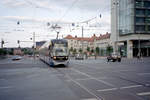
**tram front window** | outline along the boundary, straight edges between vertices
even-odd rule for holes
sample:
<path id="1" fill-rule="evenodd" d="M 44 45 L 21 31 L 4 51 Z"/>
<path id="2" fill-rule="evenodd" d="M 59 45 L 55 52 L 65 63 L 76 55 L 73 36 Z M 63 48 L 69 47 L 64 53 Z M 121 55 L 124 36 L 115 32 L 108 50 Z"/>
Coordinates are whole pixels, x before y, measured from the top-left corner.
<path id="1" fill-rule="evenodd" d="M 56 56 L 68 56 L 68 51 L 67 47 L 64 46 L 64 44 L 55 44 L 54 48 L 53 49 L 53 55 Z"/>

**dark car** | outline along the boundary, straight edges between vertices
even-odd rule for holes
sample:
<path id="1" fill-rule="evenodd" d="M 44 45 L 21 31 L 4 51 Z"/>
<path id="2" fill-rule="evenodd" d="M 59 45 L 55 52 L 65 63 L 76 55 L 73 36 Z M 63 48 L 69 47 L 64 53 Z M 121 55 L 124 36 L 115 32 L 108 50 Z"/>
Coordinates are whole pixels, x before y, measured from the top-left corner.
<path id="1" fill-rule="evenodd" d="M 109 62 L 110 61 L 115 62 L 116 61 L 121 62 L 121 58 L 120 54 L 113 53 L 107 57 L 107 61 Z"/>

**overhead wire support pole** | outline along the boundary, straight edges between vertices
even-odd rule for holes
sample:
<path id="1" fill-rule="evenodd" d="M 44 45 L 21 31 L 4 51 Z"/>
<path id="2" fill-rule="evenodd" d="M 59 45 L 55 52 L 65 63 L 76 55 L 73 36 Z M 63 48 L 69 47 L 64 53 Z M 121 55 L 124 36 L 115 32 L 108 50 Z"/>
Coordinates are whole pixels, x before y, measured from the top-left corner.
<path id="1" fill-rule="evenodd" d="M 33 32 L 33 49 L 34 61 L 35 59 L 35 32 Z"/>
<path id="2" fill-rule="evenodd" d="M 84 52 L 83 47 L 83 34 L 84 30 L 82 25 L 82 57 L 83 55 L 83 50 Z"/>

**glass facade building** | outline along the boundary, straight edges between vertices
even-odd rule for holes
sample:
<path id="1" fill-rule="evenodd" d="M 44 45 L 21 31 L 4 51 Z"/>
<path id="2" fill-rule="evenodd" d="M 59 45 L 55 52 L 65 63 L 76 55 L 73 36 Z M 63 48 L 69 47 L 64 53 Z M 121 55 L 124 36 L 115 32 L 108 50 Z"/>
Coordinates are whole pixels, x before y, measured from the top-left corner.
<path id="1" fill-rule="evenodd" d="M 118 11 L 117 10 L 118 14 L 117 13 L 118 17 L 118 25 L 119 33 L 120 35 L 135 34 L 139 34 L 137 33 L 144 34 L 150 34 L 150 0 L 119 0 Z"/>

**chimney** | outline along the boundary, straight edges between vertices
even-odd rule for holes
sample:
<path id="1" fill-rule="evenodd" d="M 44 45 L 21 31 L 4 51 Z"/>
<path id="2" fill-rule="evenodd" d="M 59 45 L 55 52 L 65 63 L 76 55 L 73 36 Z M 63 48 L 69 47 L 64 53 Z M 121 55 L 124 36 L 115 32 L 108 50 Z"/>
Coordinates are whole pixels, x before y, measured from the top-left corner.
<path id="1" fill-rule="evenodd" d="M 77 35 L 75 35 L 75 38 L 77 38 Z"/>

